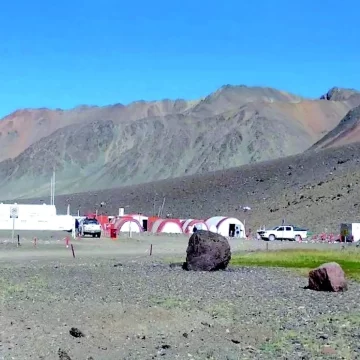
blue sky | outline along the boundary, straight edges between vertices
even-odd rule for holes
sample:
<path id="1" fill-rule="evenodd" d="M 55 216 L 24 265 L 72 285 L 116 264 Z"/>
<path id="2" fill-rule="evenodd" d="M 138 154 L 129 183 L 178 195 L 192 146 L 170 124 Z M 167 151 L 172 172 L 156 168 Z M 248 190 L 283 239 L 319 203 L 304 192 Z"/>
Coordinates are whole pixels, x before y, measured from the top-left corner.
<path id="1" fill-rule="evenodd" d="M 333 86 L 360 88 L 360 26 L 358 20 L 360 4 L 357 0 L 333 1 L 304 0 L 297 2 L 281 0 L 275 1 L 256 0 L 243 2 L 232 0 L 217 1 L 207 0 L 158 1 L 72 0 L 53 1 L 37 0 L 2 1 L 0 15 L 0 118 L 18 108 L 33 107 L 70 108 L 81 104 L 100 105 L 166 98 L 198 98 L 206 95 L 224 84 L 237 84 L 270 86 L 316 98 Z"/>

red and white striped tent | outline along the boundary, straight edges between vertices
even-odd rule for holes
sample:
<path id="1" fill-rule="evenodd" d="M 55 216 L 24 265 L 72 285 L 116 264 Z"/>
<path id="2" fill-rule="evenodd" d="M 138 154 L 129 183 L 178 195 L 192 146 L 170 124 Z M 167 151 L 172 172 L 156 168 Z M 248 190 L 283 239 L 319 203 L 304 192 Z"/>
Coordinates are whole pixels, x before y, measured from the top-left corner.
<path id="1" fill-rule="evenodd" d="M 152 224 L 152 229 L 150 230 L 154 233 L 174 233 L 179 234 L 183 233 L 180 220 L 178 219 L 158 219 Z"/>
<path id="2" fill-rule="evenodd" d="M 118 234 L 122 232 L 130 232 L 139 233 L 143 231 L 142 225 L 141 225 L 139 221 L 131 217 L 123 216 L 125 217 L 120 217 L 114 218 L 111 222 L 116 230 L 117 235 Z"/>
<path id="3" fill-rule="evenodd" d="M 193 219 L 189 219 L 185 221 L 184 221 L 182 225 L 182 229 L 184 233 L 188 234 L 192 234 L 195 226 L 198 230 L 204 230 L 208 231 L 209 229 L 205 221 L 203 220 Z"/>

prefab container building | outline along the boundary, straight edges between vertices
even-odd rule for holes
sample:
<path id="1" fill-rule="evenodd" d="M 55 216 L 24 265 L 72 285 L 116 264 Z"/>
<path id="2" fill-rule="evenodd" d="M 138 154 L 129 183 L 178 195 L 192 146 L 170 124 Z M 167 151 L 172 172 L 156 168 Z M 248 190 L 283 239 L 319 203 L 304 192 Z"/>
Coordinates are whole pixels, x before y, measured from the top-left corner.
<path id="1" fill-rule="evenodd" d="M 16 230 L 29 230 L 72 231 L 75 226 L 75 218 L 70 215 L 57 215 L 55 205 L 37 204 L 34 205 L 30 204 L 8 204 L 0 203 L 0 230 L 11 230 L 13 227 L 13 222 Z M 13 212 L 14 217 L 11 216 L 11 212 Z"/>
<path id="2" fill-rule="evenodd" d="M 360 223 L 342 223 L 340 226 L 340 241 L 343 242 L 358 242 L 360 239 Z"/>

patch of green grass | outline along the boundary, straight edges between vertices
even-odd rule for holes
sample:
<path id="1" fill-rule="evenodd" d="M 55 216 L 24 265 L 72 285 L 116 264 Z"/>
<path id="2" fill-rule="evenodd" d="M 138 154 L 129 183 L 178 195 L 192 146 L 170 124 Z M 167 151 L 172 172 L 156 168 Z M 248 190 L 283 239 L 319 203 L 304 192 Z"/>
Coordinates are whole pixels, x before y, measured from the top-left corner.
<path id="1" fill-rule="evenodd" d="M 326 358 L 322 351 L 327 344 L 340 355 L 342 359 L 354 359 L 354 354 L 352 350 L 356 341 L 352 341 L 353 335 L 353 329 L 358 329 L 360 322 L 360 314 L 357 312 L 352 312 L 348 314 L 336 316 L 332 315 L 317 317 L 315 325 L 312 322 L 300 330 L 289 330 L 278 332 L 275 331 L 272 339 L 260 345 L 260 350 L 268 354 L 269 356 L 284 353 L 285 350 L 289 353 L 294 353 L 294 344 L 298 344 L 311 355 L 311 359 Z M 330 336 L 325 343 L 314 334 L 324 333 L 324 329 L 330 330 L 330 334 L 337 334 Z"/>
<path id="2" fill-rule="evenodd" d="M 31 295 L 31 293 L 36 293 L 40 290 L 46 289 L 47 284 L 44 279 L 37 276 L 33 276 L 28 278 L 25 280 L 19 282 L 15 282 L 7 281 L 4 279 L 0 279 L 0 295 L 3 300 L 10 298 L 17 295 L 24 294 Z"/>
<path id="3" fill-rule="evenodd" d="M 324 263 L 331 262 L 336 262 L 340 264 L 348 277 L 355 280 L 360 281 L 360 251 L 356 249 L 346 250 L 325 250 L 327 251 L 311 249 L 307 250 L 301 249 L 282 249 L 284 250 L 268 251 L 261 251 L 235 255 L 232 257 L 231 264 L 237 266 L 252 266 L 275 267 L 279 267 L 295 269 L 299 270 L 303 273 L 307 272 L 311 269 L 315 268 Z"/>
<path id="4" fill-rule="evenodd" d="M 169 310 L 176 308 L 187 309 L 191 309 L 191 304 L 189 300 L 184 300 L 180 298 L 172 297 L 155 297 L 150 299 L 152 304 L 163 308 Z"/>
<path id="5" fill-rule="evenodd" d="M 169 264 L 178 264 L 182 263 L 181 264 L 186 261 L 186 257 L 164 257 L 163 256 L 162 261 Z"/>

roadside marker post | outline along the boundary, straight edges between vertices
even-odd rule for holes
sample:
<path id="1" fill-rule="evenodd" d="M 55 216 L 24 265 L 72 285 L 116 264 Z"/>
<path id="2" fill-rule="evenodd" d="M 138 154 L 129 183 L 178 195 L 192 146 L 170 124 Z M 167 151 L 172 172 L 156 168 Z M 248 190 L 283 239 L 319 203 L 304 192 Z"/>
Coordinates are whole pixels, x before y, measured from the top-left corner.
<path id="1" fill-rule="evenodd" d="M 71 247 L 73 258 L 75 258 L 75 253 L 73 244 L 71 244 Z"/>
<path id="2" fill-rule="evenodd" d="M 14 242 L 15 223 L 15 219 L 19 218 L 18 217 L 18 211 L 19 209 L 17 204 L 15 202 L 15 204 L 10 206 L 10 217 L 13 221 L 12 222 L 12 242 Z"/>
<path id="3" fill-rule="evenodd" d="M 149 255 L 152 256 L 153 246 L 151 243 L 150 247 L 150 251 Z"/>

